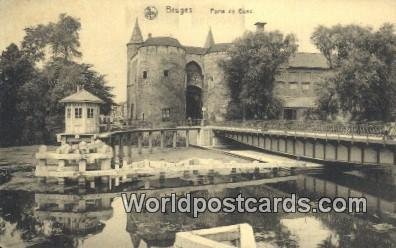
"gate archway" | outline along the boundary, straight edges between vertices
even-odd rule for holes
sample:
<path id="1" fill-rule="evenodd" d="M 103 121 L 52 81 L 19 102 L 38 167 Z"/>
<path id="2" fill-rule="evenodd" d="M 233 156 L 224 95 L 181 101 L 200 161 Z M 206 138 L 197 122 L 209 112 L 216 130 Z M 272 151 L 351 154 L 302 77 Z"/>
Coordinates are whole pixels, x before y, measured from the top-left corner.
<path id="1" fill-rule="evenodd" d="M 202 119 L 202 93 L 203 79 L 202 70 L 200 66 L 195 62 L 189 62 L 186 66 L 187 83 L 186 88 L 186 118 L 197 119 Z"/>

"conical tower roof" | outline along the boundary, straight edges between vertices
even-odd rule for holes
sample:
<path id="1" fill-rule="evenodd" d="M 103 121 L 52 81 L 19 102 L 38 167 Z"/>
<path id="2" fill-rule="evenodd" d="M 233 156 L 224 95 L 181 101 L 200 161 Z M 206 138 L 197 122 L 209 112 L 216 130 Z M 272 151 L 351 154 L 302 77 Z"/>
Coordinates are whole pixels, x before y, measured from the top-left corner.
<path id="1" fill-rule="evenodd" d="M 135 24 L 130 41 L 128 42 L 131 43 L 142 43 L 143 41 L 143 39 L 141 31 L 138 23 L 138 19 L 136 18 Z"/>
<path id="2" fill-rule="evenodd" d="M 215 44 L 211 28 L 210 28 L 208 33 L 204 47 L 205 48 L 209 48 Z"/>

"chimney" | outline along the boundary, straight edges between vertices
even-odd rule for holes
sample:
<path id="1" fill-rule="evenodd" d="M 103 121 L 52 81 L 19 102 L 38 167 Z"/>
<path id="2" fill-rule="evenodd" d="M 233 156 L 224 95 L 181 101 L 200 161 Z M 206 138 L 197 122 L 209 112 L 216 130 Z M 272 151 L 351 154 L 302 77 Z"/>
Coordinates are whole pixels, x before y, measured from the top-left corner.
<path id="1" fill-rule="evenodd" d="M 268 23 L 264 22 L 257 22 L 254 24 L 256 27 L 256 32 L 264 32 L 264 26 Z"/>

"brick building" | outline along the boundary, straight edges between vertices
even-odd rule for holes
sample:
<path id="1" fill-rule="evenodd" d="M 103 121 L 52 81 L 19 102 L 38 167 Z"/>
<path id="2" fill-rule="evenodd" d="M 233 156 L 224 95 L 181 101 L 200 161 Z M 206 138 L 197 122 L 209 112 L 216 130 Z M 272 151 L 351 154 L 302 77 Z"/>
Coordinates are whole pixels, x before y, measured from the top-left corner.
<path id="1" fill-rule="evenodd" d="M 288 63 L 280 67 L 279 72 L 275 77 L 275 81 L 274 94 L 278 96 L 283 102 L 283 113 L 281 117 L 284 119 L 295 120 L 299 120 L 303 119 L 307 110 L 315 107 L 317 95 L 317 91 L 320 86 L 329 75 L 331 71 L 324 56 L 319 53 L 297 53 L 289 59 Z"/>
<path id="2" fill-rule="evenodd" d="M 211 29 L 209 30 L 204 47 L 183 46 L 177 39 L 170 37 L 153 37 L 150 33 L 145 41 L 137 21 L 136 21 L 131 38 L 127 45 L 127 97 L 128 119 L 150 121 L 157 125 L 166 125 L 170 123 L 184 120 L 188 118 L 197 119 L 205 118 L 214 121 L 224 120 L 230 97 L 229 90 L 222 71 L 218 65 L 218 61 L 226 57 L 226 51 L 233 44 L 229 43 L 215 43 Z M 301 119 L 307 109 L 314 107 L 315 101 L 315 88 L 322 82 L 329 70 L 325 58 L 320 54 L 297 53 L 288 63 L 280 68 L 276 81 L 275 92 L 284 102 L 284 113 L 281 118 L 292 119 Z M 263 31 L 264 23 L 257 23 L 257 31 Z"/>

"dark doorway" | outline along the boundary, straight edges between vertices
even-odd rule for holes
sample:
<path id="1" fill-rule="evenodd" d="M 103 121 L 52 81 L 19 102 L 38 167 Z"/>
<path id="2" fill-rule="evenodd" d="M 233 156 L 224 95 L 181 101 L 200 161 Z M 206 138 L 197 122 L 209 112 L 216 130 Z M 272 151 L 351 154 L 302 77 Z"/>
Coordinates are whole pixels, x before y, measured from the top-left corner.
<path id="1" fill-rule="evenodd" d="M 284 110 L 284 114 L 283 118 L 286 120 L 296 120 L 297 118 L 297 111 L 296 109 L 286 108 Z"/>
<path id="2" fill-rule="evenodd" d="M 202 119 L 202 102 L 201 97 L 202 93 L 200 88 L 195 86 L 189 85 L 186 90 L 186 116 L 187 118 L 196 119 Z"/>
<path id="3" fill-rule="evenodd" d="M 192 61 L 187 64 L 186 67 L 187 82 L 186 85 L 186 118 L 197 119 L 202 119 L 202 93 L 203 79 L 202 70 L 200 66 L 196 62 Z"/>

